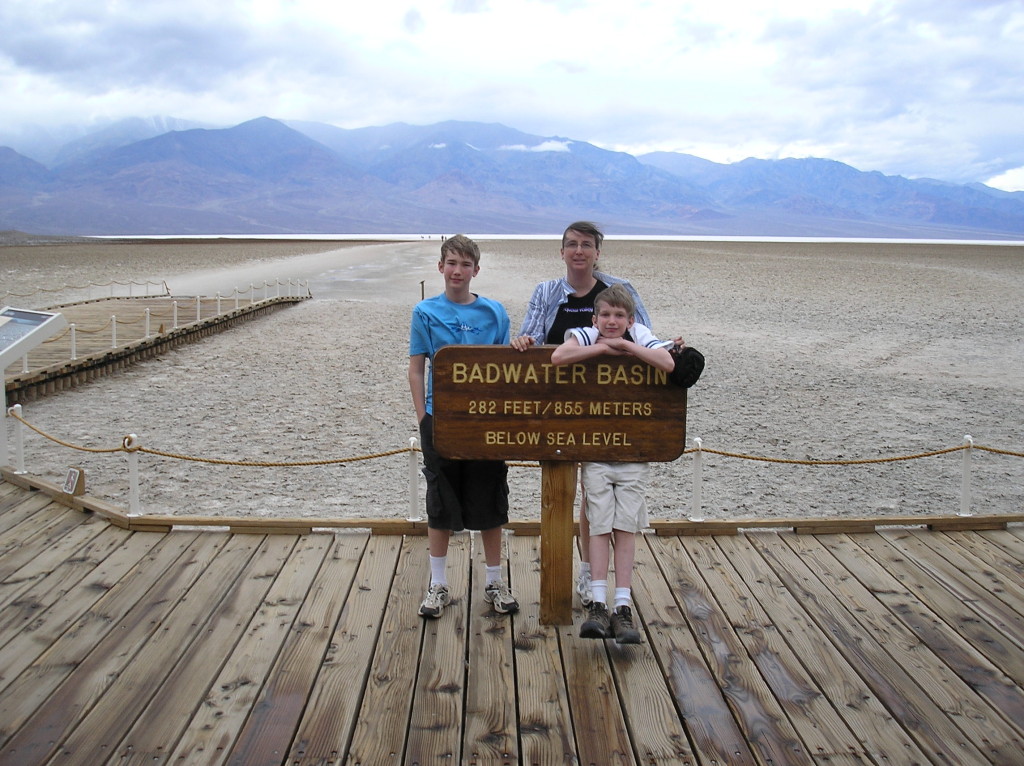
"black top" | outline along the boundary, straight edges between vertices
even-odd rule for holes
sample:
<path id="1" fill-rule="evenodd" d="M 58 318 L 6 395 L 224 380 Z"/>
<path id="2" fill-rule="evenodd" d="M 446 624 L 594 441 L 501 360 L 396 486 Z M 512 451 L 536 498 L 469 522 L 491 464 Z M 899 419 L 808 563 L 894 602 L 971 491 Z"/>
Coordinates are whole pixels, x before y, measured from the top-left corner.
<path id="1" fill-rule="evenodd" d="M 561 305 L 557 313 L 554 321 L 545 338 L 547 344 L 560 344 L 564 342 L 566 331 L 574 328 L 592 326 L 592 319 L 594 311 L 594 300 L 598 294 L 608 286 L 598 279 L 594 288 L 583 297 L 569 296 L 567 302 Z"/>

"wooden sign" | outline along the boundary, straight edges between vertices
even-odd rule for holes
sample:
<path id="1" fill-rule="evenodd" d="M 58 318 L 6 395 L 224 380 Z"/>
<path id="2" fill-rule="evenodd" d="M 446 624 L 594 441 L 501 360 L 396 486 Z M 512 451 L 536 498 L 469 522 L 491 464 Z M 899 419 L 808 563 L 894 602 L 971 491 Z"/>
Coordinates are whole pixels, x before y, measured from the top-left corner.
<path id="1" fill-rule="evenodd" d="M 662 462 L 678 459 L 685 447 L 686 390 L 667 381 L 667 374 L 631 356 L 602 356 L 587 362 L 556 366 L 549 362 L 553 346 L 531 348 L 522 353 L 508 346 L 479 346 L 451 345 L 440 350 L 433 359 L 434 446 L 441 455 L 454 459 L 504 459 L 554 461 Z"/>

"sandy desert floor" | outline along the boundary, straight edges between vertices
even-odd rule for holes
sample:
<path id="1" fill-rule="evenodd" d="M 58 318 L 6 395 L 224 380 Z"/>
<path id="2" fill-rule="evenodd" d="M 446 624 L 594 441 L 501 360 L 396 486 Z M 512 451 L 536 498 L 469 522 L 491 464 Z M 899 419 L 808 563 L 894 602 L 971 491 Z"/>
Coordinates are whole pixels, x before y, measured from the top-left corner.
<path id="1" fill-rule="evenodd" d="M 706 373 L 689 394 L 687 435 L 709 449 L 789 460 L 861 459 L 909 455 L 959 445 L 969 433 L 977 444 L 1024 451 L 1024 246 L 886 243 L 688 242 L 608 240 L 601 255 L 601 268 L 634 281 L 664 338 L 680 335 L 707 356 Z M 266 279 L 308 279 L 314 299 L 76 389 L 29 403 L 23 414 L 37 426 L 76 445 L 115 447 L 128 432 L 153 449 L 205 457 L 272 462 L 346 458 L 404 448 L 416 431 L 407 381 L 408 323 L 413 303 L 442 289 L 436 239 L 393 243 L 285 242 L 66 245 L 0 248 L 0 293 L 115 280 L 165 280 L 175 294 L 213 294 Z M 867 466 L 811 466 L 753 461 L 704 453 L 701 516 L 711 519 L 949 514 L 959 512 L 963 452 Z M 221 466 L 142 456 L 141 512 L 216 515 L 398 518 L 421 514 L 410 505 L 408 454 L 323 467 L 267 468 Z M 517 329 L 535 282 L 563 274 L 555 240 L 481 240 L 482 268 L 473 290 L 503 301 Z M 25 443 L 29 471 L 58 480 L 70 464 L 85 467 L 89 493 L 128 507 L 128 471 L 125 455 L 96 455 L 69 450 L 29 433 Z M 1019 513 L 1024 507 L 1024 458 L 975 451 L 971 460 L 973 513 Z M 693 457 L 688 454 L 671 463 L 654 464 L 648 500 L 654 519 L 691 516 Z M 510 473 L 513 518 L 539 518 L 539 468 L 515 465 Z M 48 294 L 21 303 L 56 303 Z"/>

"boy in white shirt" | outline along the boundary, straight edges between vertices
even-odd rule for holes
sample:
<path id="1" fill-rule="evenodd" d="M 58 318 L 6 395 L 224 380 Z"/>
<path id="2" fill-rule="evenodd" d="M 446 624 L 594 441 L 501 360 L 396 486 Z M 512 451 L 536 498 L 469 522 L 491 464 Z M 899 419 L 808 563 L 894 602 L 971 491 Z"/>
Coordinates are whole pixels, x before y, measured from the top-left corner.
<path id="1" fill-rule="evenodd" d="M 631 608 L 631 584 L 637 532 L 649 525 L 646 507 L 645 491 L 649 468 L 647 462 L 584 462 L 582 466 L 582 480 L 587 496 L 587 514 L 590 525 L 590 555 L 593 601 L 588 607 L 588 616 L 580 630 L 580 636 L 586 638 L 614 638 L 619 643 L 640 643 L 640 635 L 633 622 Z M 635 301 L 622 285 L 613 285 L 596 296 L 594 304 L 593 327 L 572 329 L 567 332 L 565 342 L 552 352 L 551 363 L 557 365 L 571 364 L 603 355 L 635 357 L 667 372 L 672 372 L 675 362 L 669 350 L 673 342 L 658 340 L 648 328 L 635 322 Z M 614 610 L 610 615 L 607 606 L 607 581 L 613 536 L 615 571 Z M 623 337 L 628 331 L 635 340 L 631 341 Z"/>

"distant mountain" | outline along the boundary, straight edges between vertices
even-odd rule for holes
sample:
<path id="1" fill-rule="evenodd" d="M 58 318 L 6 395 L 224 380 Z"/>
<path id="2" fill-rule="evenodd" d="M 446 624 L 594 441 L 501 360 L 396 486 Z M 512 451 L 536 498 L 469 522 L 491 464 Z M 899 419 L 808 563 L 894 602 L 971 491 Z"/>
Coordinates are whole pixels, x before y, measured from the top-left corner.
<path id="1" fill-rule="evenodd" d="M 110 149 L 156 136 L 174 130 L 185 130 L 212 126 L 191 121 L 161 116 L 133 117 L 89 127 L 71 125 L 53 129 L 31 126 L 16 132 L 0 128 L 0 146 L 7 146 L 50 167 L 74 160 L 88 153 Z"/>
<path id="2" fill-rule="evenodd" d="M 45 164 L 9 148 L 0 148 L 0 228 L 50 235 L 388 233 L 454 232 L 515 233 L 557 233 L 570 221 L 586 217 L 600 222 L 610 233 L 777 236 L 859 236 L 933 238 L 1020 238 L 1024 233 L 1024 194 L 866 172 L 826 159 L 747 160 L 725 165 L 684 154 L 656 153 L 635 157 L 564 137 L 538 137 L 502 125 L 450 121 L 427 126 L 401 124 L 349 130 L 319 123 L 283 122 L 263 117 L 225 129 L 187 127 L 176 120 L 128 120 L 65 142 Z"/>

